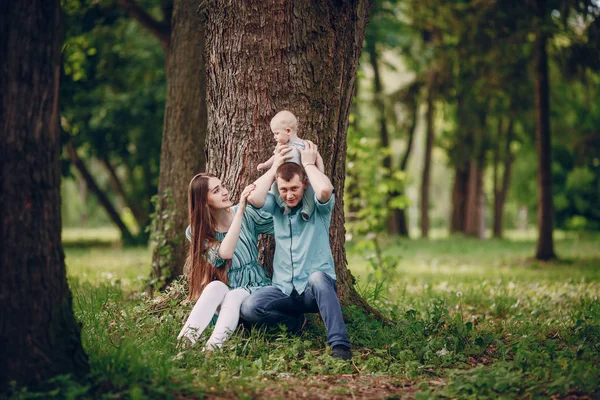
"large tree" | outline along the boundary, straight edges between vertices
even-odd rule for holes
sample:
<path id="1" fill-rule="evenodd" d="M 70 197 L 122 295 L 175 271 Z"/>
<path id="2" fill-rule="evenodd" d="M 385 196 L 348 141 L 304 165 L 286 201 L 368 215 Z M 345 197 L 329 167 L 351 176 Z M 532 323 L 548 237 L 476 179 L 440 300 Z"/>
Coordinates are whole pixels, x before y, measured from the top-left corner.
<path id="1" fill-rule="evenodd" d="M 196 11 L 198 7 L 197 0 L 174 0 L 169 49 L 167 61 L 167 94 L 161 154 L 159 185 L 158 193 L 162 210 L 168 210 L 165 194 L 171 191 L 175 214 L 169 212 L 169 218 L 159 218 L 156 229 L 162 234 L 172 252 L 166 260 L 160 242 L 153 255 L 153 268 L 155 276 L 159 276 L 168 282 L 182 273 L 186 254 L 186 247 L 183 233 L 188 223 L 187 206 L 187 187 L 193 175 L 203 171 L 205 167 L 205 140 L 207 131 L 206 104 L 206 82 L 204 38 L 204 25 Z M 170 224 L 168 230 L 164 224 Z"/>
<path id="2" fill-rule="evenodd" d="M 166 83 L 164 66 L 165 58 L 158 40 L 143 32 L 144 28 L 124 16 L 122 10 L 115 6 L 116 1 L 76 0 L 62 0 L 61 4 L 65 34 L 63 49 L 63 74 L 61 78 L 61 125 L 65 157 L 77 171 L 74 175 L 84 182 L 115 225 L 120 229 L 123 243 L 146 243 L 148 239 L 145 229 L 148 225 L 151 208 L 148 199 L 157 192 Z M 130 230 L 122 212 L 125 206 L 130 209 L 140 230 Z M 92 214 L 96 201 L 92 200 L 87 205 Z M 153 6 L 154 13 L 159 11 L 158 6 Z M 66 206 L 72 203 L 67 199 Z"/>
<path id="3" fill-rule="evenodd" d="M 60 66 L 61 34 L 59 30 L 60 12 L 58 0 L 28 0 L 1 3 L 0 12 L 0 90 L 2 97 L 0 120 L 2 135 L 0 151 L 0 275 L 0 353 L 0 388 L 13 380 L 22 385 L 37 385 L 58 374 L 84 375 L 88 370 L 87 359 L 81 345 L 80 329 L 73 315 L 71 295 L 67 283 L 61 239 L 60 189 L 58 109 Z"/>
<path id="4" fill-rule="evenodd" d="M 344 247 L 345 230 L 343 201 L 347 127 L 359 56 L 362 48 L 369 8 L 369 1 L 308 1 L 282 2 L 274 1 L 252 2 L 235 0 L 224 2 L 208 2 L 206 34 L 207 64 L 207 93 L 209 121 L 207 142 L 208 158 L 208 170 L 222 177 L 235 199 L 243 187 L 258 176 L 256 166 L 271 156 L 275 144 L 269 129 L 269 120 L 279 110 L 288 109 L 295 113 L 300 122 L 299 137 L 315 141 L 324 159 L 326 173 L 332 180 L 336 195 L 330 238 L 338 280 L 338 292 L 343 302 L 367 306 L 353 288 L 353 278 L 348 270 Z"/>

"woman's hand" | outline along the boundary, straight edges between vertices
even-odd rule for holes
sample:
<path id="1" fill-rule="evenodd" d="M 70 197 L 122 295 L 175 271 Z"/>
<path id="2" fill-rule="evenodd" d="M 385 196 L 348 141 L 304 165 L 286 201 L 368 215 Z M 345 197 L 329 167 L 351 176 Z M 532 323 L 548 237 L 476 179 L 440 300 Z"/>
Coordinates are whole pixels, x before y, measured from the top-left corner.
<path id="1" fill-rule="evenodd" d="M 253 183 L 245 187 L 240 196 L 239 205 L 239 209 L 245 209 L 245 208 L 247 204 L 247 200 L 249 196 L 256 187 L 257 186 Z"/>

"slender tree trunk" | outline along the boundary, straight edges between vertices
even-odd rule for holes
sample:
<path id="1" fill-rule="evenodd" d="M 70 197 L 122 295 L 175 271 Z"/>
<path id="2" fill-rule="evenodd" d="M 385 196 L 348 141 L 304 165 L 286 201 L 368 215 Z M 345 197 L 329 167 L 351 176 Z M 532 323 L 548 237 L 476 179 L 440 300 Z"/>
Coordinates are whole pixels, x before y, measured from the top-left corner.
<path id="1" fill-rule="evenodd" d="M 424 239 L 428 237 L 429 227 L 429 196 L 431 163 L 434 135 L 434 95 L 433 86 L 437 75 L 435 71 L 431 71 L 429 79 L 427 100 L 426 131 L 426 141 L 424 159 L 424 163 L 422 172 L 421 193 L 421 235 Z"/>
<path id="2" fill-rule="evenodd" d="M 344 248 L 344 192 L 346 136 L 359 55 L 361 51 L 368 15 L 369 3 L 365 1 L 307 1 L 284 2 L 274 1 L 252 2 L 233 0 L 214 5 L 209 3 L 207 17 L 207 59 L 211 60 L 207 85 L 209 112 L 209 134 L 207 140 L 209 170 L 221 176 L 235 200 L 243 187 L 257 177 L 256 165 L 270 157 L 274 146 L 268 123 L 276 112 L 287 108 L 299 118 L 299 135 L 316 143 L 324 160 L 326 173 L 332 180 L 335 190 L 336 202 L 332 219 L 330 240 L 336 268 L 339 295 L 342 303 L 358 305 L 372 311 L 354 289 L 354 279 L 348 269 Z"/>
<path id="3" fill-rule="evenodd" d="M 547 36 L 543 31 L 543 27 L 539 26 L 534 46 L 534 76 L 536 119 L 536 135 L 538 155 L 538 207 L 537 214 L 538 236 L 535 258 L 541 260 L 548 260 L 556 258 L 553 240 L 553 209 L 552 186 L 551 151 L 550 112 L 549 95 L 547 45 Z M 544 22 L 545 0 L 537 0 L 537 9 L 538 25 Z"/>
<path id="4" fill-rule="evenodd" d="M 360 110 L 358 106 L 358 101 L 359 77 L 357 76 L 354 87 L 353 98 L 352 100 L 350 114 L 355 117 L 349 121 L 349 129 L 353 129 L 355 133 L 359 128 L 358 122 L 360 119 Z M 356 176 L 353 176 L 353 171 L 349 170 L 346 175 L 349 179 L 350 177 L 346 193 L 351 195 L 354 193 L 359 193 L 360 187 Z M 348 213 L 345 217 L 347 221 L 353 221 L 360 208 L 360 206 L 357 201 L 351 201 L 348 205 Z M 348 157 L 347 162 L 355 161 Z"/>
<path id="5" fill-rule="evenodd" d="M 514 158 L 510 148 L 511 143 L 514 136 L 514 125 L 512 120 L 511 120 L 507 129 L 507 133 L 505 141 L 505 145 L 502 160 L 499 153 L 499 144 L 497 151 L 499 156 L 495 159 L 494 174 L 494 218 L 493 235 L 497 238 L 501 238 L 503 234 L 503 214 L 505 201 L 509 190 L 512 165 Z M 502 181 L 500 185 L 499 162 L 503 160 L 503 168 Z"/>
<path id="6" fill-rule="evenodd" d="M 167 94 L 163 135 L 162 140 L 159 188 L 158 192 L 162 210 L 169 212 L 169 219 L 158 218 L 158 230 L 170 248 L 170 256 L 166 260 L 158 245 L 153 254 L 153 275 L 162 282 L 167 283 L 182 274 L 186 256 L 186 244 L 184 232 L 188 224 L 187 205 L 187 190 L 191 177 L 205 169 L 205 144 L 207 120 L 206 107 L 206 79 L 204 41 L 204 25 L 196 12 L 198 0 L 175 0 L 171 25 L 172 29 L 168 56 L 167 79 Z M 165 195 L 167 190 L 171 191 L 176 213 L 173 215 Z"/>
<path id="7" fill-rule="evenodd" d="M 87 185 L 84 179 L 81 178 L 77 180 L 78 182 L 80 198 L 81 203 L 85 206 L 81 208 L 80 217 L 80 227 L 84 229 L 87 225 L 88 219 L 88 214 L 87 207 L 85 207 L 87 203 L 88 194 Z"/>
<path id="8" fill-rule="evenodd" d="M 99 187 L 83 162 L 79 157 L 73 145 L 72 141 L 67 142 L 67 150 L 71 161 L 85 181 L 87 185 L 94 194 L 107 213 L 110 218 L 119 229 L 121 233 L 121 238 L 125 244 L 134 244 L 136 241 L 132 234 L 122 220 L 118 212 L 103 191 Z"/>
<path id="9" fill-rule="evenodd" d="M 480 110 L 476 113 L 478 126 L 475 131 L 473 149 L 474 147 L 473 155 L 470 162 L 469 179 L 469 183 L 467 197 L 467 203 L 465 227 L 465 234 L 483 239 L 485 236 L 485 198 L 483 182 L 483 176 L 485 168 L 487 151 L 489 147 L 487 136 L 487 113 Z"/>
<path id="10" fill-rule="evenodd" d="M 483 156 L 480 154 L 477 158 L 470 161 L 469 175 L 466 206 L 465 219 L 465 232 L 467 235 L 484 238 L 485 234 L 482 230 L 485 226 L 484 222 L 485 200 L 483 189 L 484 155 L 486 153 L 482 151 Z"/>
<path id="11" fill-rule="evenodd" d="M 465 233 L 472 236 L 476 234 L 478 221 L 477 217 L 478 191 L 478 179 L 480 174 L 480 170 L 478 167 L 476 159 L 471 159 L 469 163 L 469 177 L 468 181 L 466 205 L 465 220 Z"/>
<path id="12" fill-rule="evenodd" d="M 371 41 L 367 41 L 366 46 L 374 76 L 373 80 L 374 102 L 378 114 L 381 149 L 386 152 L 383 158 L 382 163 L 385 172 L 385 178 L 392 181 L 392 168 L 390 142 L 389 134 L 386 117 L 386 105 L 383 98 L 384 94 L 380 75 L 378 54 L 376 48 L 376 43 Z M 388 222 L 388 233 L 398 233 L 398 228 L 393 217 L 393 212 L 391 212 Z M 390 193 L 385 200 L 386 205 L 395 193 Z"/>
<path id="13" fill-rule="evenodd" d="M 86 356 L 81 345 L 80 330 L 72 310 L 72 298 L 67 282 L 61 238 L 59 139 L 58 114 L 61 40 L 60 25 L 60 8 L 58 0 L 26 0 L 3 3 L 0 9 L 0 90 L 2 94 L 0 112 L 0 274 L 0 389 L 4 390 L 10 381 L 16 381 L 18 385 L 36 386 L 59 374 L 70 374 L 82 378 L 89 370 Z"/>
<path id="14" fill-rule="evenodd" d="M 101 159 L 103 165 L 104 165 L 110 176 L 113 188 L 123 199 L 132 212 L 132 213 L 136 220 L 141 231 L 147 226 L 149 218 L 148 214 L 144 211 L 139 201 L 134 200 L 129 196 L 127 194 L 116 172 L 116 171 L 108 159 Z"/>
<path id="15" fill-rule="evenodd" d="M 409 100 L 409 107 L 410 123 L 408 129 L 408 135 L 406 148 L 399 165 L 400 171 L 404 172 L 407 170 L 409 158 L 412 151 L 414 139 L 418 118 L 419 101 L 418 100 L 418 88 Z M 394 209 L 392 216 L 397 234 L 401 236 L 409 237 L 408 220 L 406 210 L 405 208 L 401 209 Z M 393 197 L 404 194 L 402 193 L 392 192 Z"/>
<path id="16" fill-rule="evenodd" d="M 385 103 L 383 99 L 383 89 L 380 75 L 378 55 L 376 50 L 375 43 L 367 43 L 366 47 L 374 74 L 374 84 L 373 88 L 374 92 L 374 103 L 378 113 L 378 118 L 381 148 L 385 151 L 389 150 L 390 143 L 385 111 Z M 383 159 L 382 165 L 387 170 L 389 175 L 391 171 L 391 156 L 388 152 Z"/>
<path id="17" fill-rule="evenodd" d="M 499 232 L 502 217 L 499 212 L 499 166 L 501 157 L 500 152 L 501 143 L 503 136 L 503 119 L 499 117 L 498 123 L 498 127 L 497 136 L 494 147 L 493 152 L 493 185 L 494 203 L 494 207 L 493 236 L 497 238 L 501 238 L 501 232 Z"/>
<path id="18" fill-rule="evenodd" d="M 159 21 L 149 14 L 133 0 L 119 0 L 120 5 L 127 13 L 131 17 L 135 19 L 154 36 L 159 40 L 165 54 L 168 54 L 170 45 L 171 25 L 170 13 L 172 10 L 172 5 L 165 2 L 163 9 L 166 19 L 163 21 Z"/>
<path id="19" fill-rule="evenodd" d="M 465 122 L 465 93 L 459 90 L 457 98 L 457 133 L 452 150 L 448 154 L 454 165 L 455 171 L 452 192 L 452 207 L 449 230 L 451 234 L 466 232 L 466 221 L 468 197 L 470 163 L 469 160 L 471 158 L 473 135 L 471 129 L 473 127 Z"/>
<path id="20" fill-rule="evenodd" d="M 452 211 L 450 228 L 450 232 L 453 233 L 465 232 L 465 225 L 466 217 L 469 176 L 469 169 L 462 165 L 456 165 L 454 181 L 452 192 Z"/>

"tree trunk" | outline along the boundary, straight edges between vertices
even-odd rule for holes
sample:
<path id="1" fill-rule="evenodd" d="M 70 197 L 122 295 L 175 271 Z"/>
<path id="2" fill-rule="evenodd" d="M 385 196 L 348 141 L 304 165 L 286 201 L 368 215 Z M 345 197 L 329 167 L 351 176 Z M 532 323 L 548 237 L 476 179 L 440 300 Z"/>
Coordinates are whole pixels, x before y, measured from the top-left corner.
<path id="1" fill-rule="evenodd" d="M 400 171 L 405 172 L 408 166 L 408 162 L 412 151 L 414 139 L 418 118 L 419 107 L 418 94 L 418 90 L 416 90 L 409 100 L 410 123 L 408 129 L 408 135 L 406 148 L 399 165 Z M 409 235 L 408 220 L 406 211 L 406 207 L 402 209 L 394 209 L 392 216 L 397 235 L 408 237 Z M 399 192 L 392 192 L 392 198 L 404 194 Z"/>
<path id="2" fill-rule="evenodd" d="M 126 11 L 128 15 L 135 19 L 154 36 L 159 40 L 166 55 L 169 51 L 171 30 L 171 23 L 170 14 L 172 10 L 171 5 L 166 2 L 163 5 L 162 9 L 166 18 L 164 21 L 158 21 L 137 4 L 135 0 L 119 0 L 121 7 Z M 195 11 L 195 7 L 192 11 Z"/>
<path id="3" fill-rule="evenodd" d="M 485 201 L 485 197 L 483 191 L 483 180 L 484 164 L 480 156 L 479 159 L 472 159 L 470 163 L 468 184 L 466 205 L 465 218 L 465 233 L 468 235 L 481 238 L 484 238 L 485 232 L 482 232 L 483 227 L 485 226 L 482 220 L 484 219 Z"/>
<path id="4" fill-rule="evenodd" d="M 0 306 L 0 390 L 14 380 L 19 385 L 36 386 L 59 374 L 70 374 L 82 378 L 89 370 L 86 356 L 81 345 L 80 329 L 72 311 L 72 298 L 67 282 L 61 238 L 59 140 L 58 115 L 61 40 L 60 25 L 60 9 L 58 0 L 28 0 L 2 3 L 0 17 L 0 91 L 2 95 L 0 111 L 0 194 Z"/>
<path id="5" fill-rule="evenodd" d="M 88 219 L 88 211 L 86 206 L 88 197 L 87 195 L 88 191 L 87 189 L 87 185 L 84 179 L 81 178 L 77 180 L 79 188 L 80 200 L 83 205 L 80 212 L 80 227 L 83 228 L 87 227 Z"/>
<path id="6" fill-rule="evenodd" d="M 126 245 L 134 244 L 136 241 L 132 234 L 122 220 L 119 214 L 106 195 L 99 187 L 83 162 L 79 157 L 73 145 L 72 141 L 67 142 L 67 150 L 71 161 L 87 184 L 107 213 L 110 218 L 120 230 L 122 240 Z"/>
<path id="7" fill-rule="evenodd" d="M 502 217 L 499 211 L 499 167 L 501 155 L 500 152 L 501 143 L 503 136 L 503 122 L 502 118 L 499 118 L 498 123 L 498 130 L 494 148 L 493 151 L 493 184 L 494 204 L 493 227 L 493 236 L 496 238 L 501 238 L 500 226 Z"/>
<path id="8" fill-rule="evenodd" d="M 551 151 L 550 112 L 549 95 L 547 44 L 547 36 L 539 25 L 534 47 L 534 76 L 536 119 L 536 135 L 538 155 L 538 208 L 537 212 L 538 238 L 535 258 L 539 260 L 548 260 L 556 258 L 553 240 L 553 209 L 552 186 Z M 537 8 L 538 25 L 544 22 L 545 0 L 537 0 Z"/>
<path id="9" fill-rule="evenodd" d="M 472 152 L 473 135 L 471 129 L 473 128 L 466 121 L 465 93 L 462 91 L 457 91 L 457 134 L 454 140 L 453 146 L 448 155 L 455 169 L 454 180 L 452 191 L 452 207 L 449 230 L 451 234 L 466 232 L 466 220 L 468 196 L 470 160 Z"/>
<path id="10" fill-rule="evenodd" d="M 453 187 L 452 192 L 452 211 L 450 227 L 450 233 L 454 233 L 465 232 L 465 227 L 468 191 L 469 173 L 469 169 L 461 165 L 457 165 L 456 167 Z"/>
<path id="11" fill-rule="evenodd" d="M 338 1 L 252 2 L 233 0 L 214 5 L 209 3 L 207 26 L 207 58 L 211 63 L 208 71 L 207 94 L 209 109 L 209 123 L 207 143 L 209 170 L 222 177 L 235 200 L 243 187 L 259 176 L 255 166 L 271 157 L 274 145 L 268 123 L 276 112 L 287 108 L 299 118 L 299 137 L 315 141 L 324 160 L 326 173 L 331 179 L 335 189 L 336 202 L 332 219 L 330 241 L 336 267 L 339 296 L 343 304 L 356 304 L 372 311 L 354 289 L 354 279 L 348 269 L 344 247 L 344 187 L 347 127 L 359 57 L 363 42 L 368 15 L 369 3 L 365 1 L 342 2 Z"/>
<path id="12" fill-rule="evenodd" d="M 487 136 L 487 125 L 486 121 L 487 115 L 485 112 L 477 112 L 477 120 L 478 124 L 475 131 L 472 155 L 470 162 L 469 177 L 465 226 L 465 234 L 483 239 L 485 236 L 485 198 L 483 182 L 483 176 L 485 168 L 487 151 L 489 146 Z"/>
<path id="13" fill-rule="evenodd" d="M 434 96 L 433 87 L 437 74 L 431 70 L 429 79 L 427 101 L 426 128 L 426 141 L 424 159 L 424 163 L 422 172 L 421 193 L 421 205 L 421 235 L 424 239 L 428 237 L 429 227 L 429 199 L 430 179 L 431 163 L 434 135 Z"/>
<path id="14" fill-rule="evenodd" d="M 196 12 L 198 0 L 174 0 L 172 27 L 167 66 L 167 94 L 164 127 L 162 141 L 159 186 L 160 209 L 171 214 L 166 219 L 158 218 L 158 235 L 165 239 L 170 252 L 161 251 L 163 246 L 155 248 L 153 256 L 153 274 L 160 282 L 167 283 L 182 274 L 187 249 L 184 232 L 188 224 L 187 190 L 191 177 L 205 169 L 205 144 L 207 120 L 206 107 L 206 79 L 204 41 L 204 25 Z M 166 190 L 171 191 L 174 204 L 174 211 L 165 198 Z"/>
<path id="15" fill-rule="evenodd" d="M 511 120 L 507 129 L 507 133 L 505 141 L 504 151 L 501 158 L 500 151 L 500 143 L 498 143 L 494 163 L 494 213 L 493 236 L 497 238 L 501 238 L 503 234 L 503 214 L 504 206 L 510 183 L 511 170 L 514 157 L 511 152 L 510 146 L 514 135 L 514 125 L 512 120 Z M 502 184 L 500 185 L 499 163 L 503 160 L 503 165 Z M 504 135 L 498 135 L 501 137 Z"/>
<path id="16" fill-rule="evenodd" d="M 471 159 L 469 163 L 469 176 L 468 180 L 466 204 L 465 221 L 465 233 L 472 236 L 475 235 L 477 223 L 477 212 L 476 212 L 478 200 L 478 183 L 479 169 L 475 159 Z"/>
<path id="17" fill-rule="evenodd" d="M 108 172 L 111 179 L 112 185 L 115 192 L 119 194 L 125 202 L 130 209 L 132 213 L 136 220 L 141 233 L 148 224 L 149 217 L 147 213 L 143 210 L 142 206 L 138 200 L 134 200 L 128 195 L 121 182 L 115 170 L 110 161 L 106 159 L 101 159 L 102 162 Z"/>
<path id="18" fill-rule="evenodd" d="M 367 40 L 366 45 L 366 51 L 368 52 L 370 61 L 374 76 L 373 80 L 374 104 L 378 114 L 380 141 L 381 149 L 385 152 L 382 160 L 382 164 L 384 171 L 384 178 L 391 181 L 392 175 L 391 155 L 389 134 L 387 124 L 383 89 L 380 75 L 378 55 L 375 42 Z M 395 225 L 395 221 L 392 217 L 393 213 L 392 211 L 388 223 L 388 233 L 396 233 L 398 229 Z M 383 200 L 387 205 L 391 197 L 392 193 L 388 193 Z M 388 209 L 390 208 L 388 204 Z"/>

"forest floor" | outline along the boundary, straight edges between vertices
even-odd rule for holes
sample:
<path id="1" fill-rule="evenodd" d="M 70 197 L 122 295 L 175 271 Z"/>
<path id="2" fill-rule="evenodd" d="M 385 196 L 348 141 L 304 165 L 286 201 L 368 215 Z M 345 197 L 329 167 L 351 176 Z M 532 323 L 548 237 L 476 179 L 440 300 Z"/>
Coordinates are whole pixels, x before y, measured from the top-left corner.
<path id="1" fill-rule="evenodd" d="M 357 278 L 358 291 L 391 322 L 383 325 L 352 306 L 344 310 L 353 347 L 352 362 L 331 359 L 320 317 L 312 315 L 305 332 L 295 337 L 280 330 L 239 329 L 221 350 L 206 356 L 199 346 L 184 350 L 177 347 L 176 336 L 192 306 L 186 302 L 183 284 L 175 284 L 168 294 L 150 299 L 143 291 L 149 268 L 151 250 L 144 248 L 120 248 L 89 234 L 89 242 L 76 241 L 77 233 L 63 234 L 67 266 L 76 316 L 82 323 L 82 337 L 92 370 L 88 385 L 78 385 L 63 377 L 51 398 L 209 398 L 214 399 L 249 398 L 371 399 L 454 398 L 600 398 L 600 363 L 600 239 L 596 234 L 557 235 L 556 249 L 561 260 L 542 264 L 531 259 L 536 243 L 528 238 L 508 240 L 478 240 L 466 238 L 421 239 L 377 238 L 383 253 L 374 252 L 373 241 L 347 244 L 349 268 Z M 31 398 L 42 394 L 16 392 L 13 398 Z"/>

